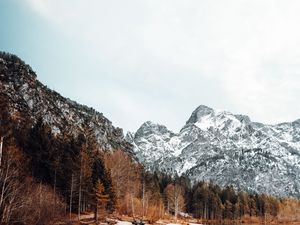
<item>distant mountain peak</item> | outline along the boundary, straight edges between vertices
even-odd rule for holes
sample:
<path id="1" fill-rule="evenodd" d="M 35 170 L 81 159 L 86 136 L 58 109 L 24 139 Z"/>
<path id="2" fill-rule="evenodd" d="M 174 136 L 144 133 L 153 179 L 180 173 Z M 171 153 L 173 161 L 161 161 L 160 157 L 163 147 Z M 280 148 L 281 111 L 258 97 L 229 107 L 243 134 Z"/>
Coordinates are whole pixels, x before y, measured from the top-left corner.
<path id="1" fill-rule="evenodd" d="M 165 126 L 150 123 L 143 124 L 130 141 L 134 146 L 134 154 L 139 161 L 144 164 L 146 168 L 153 170 L 158 170 L 173 174 L 186 174 L 192 181 L 206 180 L 215 182 L 222 186 L 232 185 L 239 189 L 284 196 L 288 195 L 300 197 L 300 180 L 295 178 L 296 174 L 300 174 L 300 119 L 290 123 L 283 123 L 274 125 L 252 122 L 247 115 L 238 115 L 225 111 L 218 111 L 204 105 L 201 105 L 194 110 L 189 119 L 179 133 L 171 133 Z"/>
<path id="2" fill-rule="evenodd" d="M 146 134 L 150 132 L 152 133 L 165 134 L 165 133 L 172 134 L 173 132 L 167 129 L 167 127 L 163 125 L 156 123 L 155 123 L 151 121 L 147 121 L 143 123 L 137 131 L 136 134 L 137 134 L 141 135 Z"/>
<path id="3" fill-rule="evenodd" d="M 160 125 L 151 121 L 147 121 L 143 123 L 142 126 L 158 126 Z"/>
<path id="4" fill-rule="evenodd" d="M 189 119 L 186 123 L 187 124 L 195 123 L 199 121 L 202 117 L 213 114 L 216 112 L 211 108 L 210 107 L 203 105 L 201 105 L 197 107 L 192 113 Z"/>

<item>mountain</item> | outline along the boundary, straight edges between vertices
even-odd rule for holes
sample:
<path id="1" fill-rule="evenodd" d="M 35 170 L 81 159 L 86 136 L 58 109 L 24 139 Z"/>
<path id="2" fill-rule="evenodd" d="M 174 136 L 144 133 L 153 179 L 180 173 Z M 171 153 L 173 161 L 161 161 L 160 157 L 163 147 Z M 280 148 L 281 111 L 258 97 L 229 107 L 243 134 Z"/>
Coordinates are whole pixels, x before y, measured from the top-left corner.
<path id="1" fill-rule="evenodd" d="M 55 91 L 51 90 L 37 80 L 37 76 L 30 66 L 26 64 L 16 56 L 11 54 L 0 52 L 0 103 L 11 117 L 15 118 L 15 127 L 19 126 L 19 123 L 24 123 L 25 117 L 27 123 L 35 124 L 41 118 L 45 124 L 50 126 L 53 135 L 67 134 L 75 137 L 78 133 L 92 132 L 95 136 L 100 148 L 104 150 L 116 149 L 116 148 L 130 151 L 131 145 L 125 140 L 122 129 L 114 127 L 110 121 L 100 113 L 93 109 L 75 102 L 67 98 L 63 97 Z M 0 125 L 5 122 L 0 120 Z"/>
<path id="2" fill-rule="evenodd" d="M 201 105 L 193 112 L 179 133 L 175 133 L 169 130 L 165 126 L 147 121 L 134 133 L 128 133 L 125 138 L 134 145 L 134 153 L 138 160 L 151 170 L 157 170 L 166 172 L 172 174 L 185 174 L 193 181 L 203 180 L 212 181 L 222 186 L 233 185 L 238 189 L 252 192 L 267 193 L 279 196 L 295 196 L 300 197 L 300 120 L 288 123 L 284 123 L 273 125 L 268 125 L 251 121 L 249 117 L 244 115 L 237 115 L 224 111 L 216 111 L 206 106 Z"/>

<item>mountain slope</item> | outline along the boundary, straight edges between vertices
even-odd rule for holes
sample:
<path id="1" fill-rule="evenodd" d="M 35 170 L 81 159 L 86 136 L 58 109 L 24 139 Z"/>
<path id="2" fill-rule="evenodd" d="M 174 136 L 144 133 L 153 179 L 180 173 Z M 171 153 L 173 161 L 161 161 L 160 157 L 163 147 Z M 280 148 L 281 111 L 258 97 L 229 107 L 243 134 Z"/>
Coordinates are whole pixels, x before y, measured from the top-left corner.
<path id="1" fill-rule="evenodd" d="M 63 97 L 56 92 L 51 90 L 37 80 L 36 75 L 32 69 L 16 56 L 6 53 L 0 52 L 0 89 L 1 105 L 5 105 L 6 109 L 12 117 L 17 118 L 15 121 L 22 123 L 25 118 L 33 124 L 41 117 L 44 123 L 49 124 L 54 135 L 63 134 L 67 134 L 75 136 L 82 132 L 92 132 L 96 138 L 100 148 L 104 150 L 109 150 L 113 148 L 118 148 L 130 151 L 131 146 L 124 138 L 122 129 L 114 127 L 111 122 L 100 113 L 92 109 Z M 18 124 L 13 125 L 18 127 Z"/>
<path id="2" fill-rule="evenodd" d="M 224 186 L 232 184 L 239 189 L 257 192 L 264 192 L 281 196 L 289 195 L 294 196 L 300 196 L 300 120 L 289 123 L 283 123 L 275 125 L 268 125 L 252 122 L 248 116 L 242 115 L 235 115 L 229 112 L 218 112 L 206 106 L 200 105 L 192 114 L 179 133 L 174 133 L 170 131 L 164 126 L 148 122 L 145 123 L 134 133 L 127 134 L 127 140 L 134 145 L 134 152 L 139 161 L 145 165 L 148 169 L 164 171 L 170 173 L 186 174 L 193 180 L 210 180 Z"/>

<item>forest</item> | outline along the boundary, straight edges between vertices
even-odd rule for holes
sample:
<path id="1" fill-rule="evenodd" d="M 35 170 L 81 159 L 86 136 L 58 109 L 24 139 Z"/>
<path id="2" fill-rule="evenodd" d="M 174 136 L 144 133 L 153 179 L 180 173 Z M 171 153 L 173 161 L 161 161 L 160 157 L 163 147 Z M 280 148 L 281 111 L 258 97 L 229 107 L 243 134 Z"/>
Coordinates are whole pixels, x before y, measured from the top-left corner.
<path id="1" fill-rule="evenodd" d="M 49 224 L 58 219 L 79 219 L 87 213 L 94 213 L 96 222 L 104 221 L 107 216 L 119 218 L 122 214 L 135 219 L 142 219 L 151 223 L 160 219 L 195 218 L 205 222 L 214 221 L 266 221 L 300 219 L 297 211 L 300 207 L 300 203 L 297 199 L 283 198 L 278 198 L 264 194 L 240 192 L 231 186 L 221 187 L 211 182 L 201 181 L 194 183 L 184 176 L 172 176 L 157 172 L 150 172 L 146 170 L 127 153 L 120 149 L 105 151 L 99 148 L 92 130 L 85 128 L 85 132 L 74 136 L 68 133 L 53 135 L 49 126 L 40 118 L 36 123 L 32 123 L 29 118 L 18 117 L 18 113 L 13 115 L 3 110 L 0 116 L 1 125 L 0 134 L 1 138 L 0 167 L 0 224 Z M 5 110 L 5 105 L 0 106 Z"/>

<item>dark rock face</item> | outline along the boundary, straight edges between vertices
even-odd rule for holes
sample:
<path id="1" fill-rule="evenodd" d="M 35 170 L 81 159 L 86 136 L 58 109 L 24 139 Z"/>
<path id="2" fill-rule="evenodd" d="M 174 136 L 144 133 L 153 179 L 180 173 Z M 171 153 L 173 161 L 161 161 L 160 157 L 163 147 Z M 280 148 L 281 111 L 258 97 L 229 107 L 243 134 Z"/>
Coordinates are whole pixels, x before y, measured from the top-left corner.
<path id="1" fill-rule="evenodd" d="M 151 170 L 160 170 L 169 173 L 185 174 L 194 181 L 199 180 L 210 180 L 222 186 L 233 185 L 238 189 L 256 192 L 264 192 L 280 196 L 295 196 L 300 197 L 300 125 L 299 120 L 289 123 L 285 123 L 274 125 L 268 125 L 252 122 L 248 116 L 242 115 L 235 115 L 229 112 L 218 112 L 208 107 L 201 105 L 191 114 L 191 116 L 178 134 L 168 131 L 166 127 L 158 124 L 150 126 L 143 125 L 138 131 L 127 136 L 128 140 L 134 145 L 134 152 L 138 160 Z M 163 130 L 158 128 L 163 126 Z M 149 124 L 155 123 L 147 122 Z M 161 130 L 165 132 L 158 132 Z"/>
<path id="2" fill-rule="evenodd" d="M 186 124 L 192 124 L 197 122 L 204 116 L 214 113 L 214 110 L 213 109 L 208 107 L 204 105 L 200 105 L 200 106 L 195 109 L 197 110 L 194 110 L 191 116 L 187 122 Z"/>
<path id="3" fill-rule="evenodd" d="M 54 135 L 66 134 L 67 133 L 75 136 L 80 132 L 92 132 L 95 136 L 100 148 L 104 150 L 108 150 L 118 148 L 128 151 L 133 147 L 125 140 L 122 129 L 114 127 L 110 121 L 100 113 L 91 108 L 77 103 L 69 99 L 63 97 L 55 91 L 51 90 L 37 80 L 37 77 L 34 71 L 20 59 L 16 56 L 6 53 L 0 53 L 0 89 L 1 101 L 5 102 L 11 115 L 17 115 L 21 118 L 28 118 L 34 124 L 40 118 L 50 126 Z"/>

